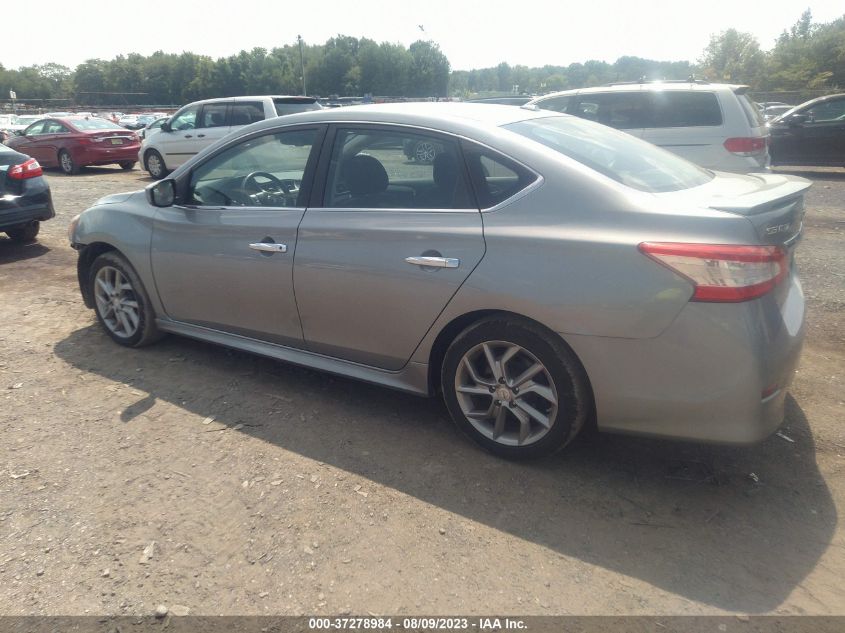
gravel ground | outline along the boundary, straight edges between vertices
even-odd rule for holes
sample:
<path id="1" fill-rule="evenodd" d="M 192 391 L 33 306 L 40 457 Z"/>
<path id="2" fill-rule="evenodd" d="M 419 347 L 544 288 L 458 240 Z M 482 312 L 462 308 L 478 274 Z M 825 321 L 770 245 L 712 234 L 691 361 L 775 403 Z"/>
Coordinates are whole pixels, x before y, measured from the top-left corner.
<path id="1" fill-rule="evenodd" d="M 845 614 L 845 540 L 838 516 L 845 508 L 845 396 L 845 170 L 798 171 L 816 182 L 808 197 L 805 238 L 798 257 L 809 305 L 809 335 L 781 435 L 750 448 L 727 448 L 588 434 L 554 460 L 515 465 L 490 457 L 459 437 L 438 403 L 177 337 L 145 350 L 126 350 L 110 342 L 80 300 L 75 277 L 75 256 L 64 236 L 69 219 L 104 194 L 138 188 L 149 181 L 142 172 L 92 167 L 76 178 L 49 173 L 59 217 L 44 225 L 39 243 L 23 247 L 0 238 L 0 553 L 0 614 L 151 614 L 158 605 L 193 614 L 425 613 L 430 614 L 716 614 L 720 613 Z"/>

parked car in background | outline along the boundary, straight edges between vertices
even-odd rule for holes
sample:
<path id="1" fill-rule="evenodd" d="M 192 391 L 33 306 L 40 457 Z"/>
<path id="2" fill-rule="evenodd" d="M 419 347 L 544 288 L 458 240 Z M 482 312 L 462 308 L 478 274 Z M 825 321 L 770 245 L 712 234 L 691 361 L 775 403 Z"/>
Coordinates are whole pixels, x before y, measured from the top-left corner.
<path id="1" fill-rule="evenodd" d="M 104 119 L 67 117 L 59 119 L 49 118 L 38 121 L 27 127 L 22 134 L 10 140 L 7 145 L 36 159 L 44 167 L 58 166 L 66 175 L 77 174 L 83 166 L 93 165 L 118 164 L 125 170 L 132 169 L 135 164 L 140 144 L 136 134 Z"/>
<path id="2" fill-rule="evenodd" d="M 76 115 L 72 112 L 66 111 L 58 111 L 56 112 L 49 112 L 44 114 L 43 117 L 56 118 L 62 118 Z"/>
<path id="3" fill-rule="evenodd" d="M 129 129 L 136 129 L 140 127 L 139 122 L 139 115 L 135 114 L 127 114 L 119 118 L 117 122 L 120 126 Z"/>
<path id="4" fill-rule="evenodd" d="M 845 94 L 835 94 L 814 99 L 791 109 L 777 118 L 769 122 L 772 164 L 782 165 L 836 166 L 845 167 Z"/>
<path id="5" fill-rule="evenodd" d="M 41 167 L 35 159 L 11 148 L 0 145 L 0 232 L 5 232 L 11 240 L 24 243 L 34 241 L 40 230 L 40 222 L 48 220 L 55 216 L 49 185 L 43 177 Z"/>
<path id="6" fill-rule="evenodd" d="M 12 122 L 6 126 L 6 130 L 10 133 L 7 139 L 19 134 L 30 125 L 35 122 L 42 119 L 44 115 L 18 115 L 13 117 Z"/>
<path id="7" fill-rule="evenodd" d="M 235 130 L 258 121 L 299 112 L 322 109 L 316 98 L 295 96 L 245 96 L 241 97 L 211 99 L 187 104 L 162 125 L 158 133 L 147 136 L 137 158 L 153 178 L 161 178 L 206 147 Z"/>
<path id="8" fill-rule="evenodd" d="M 11 129 L 16 120 L 15 115 L 8 114 L 10 115 L 0 115 L 0 143 L 5 143 L 7 139 L 14 135 L 14 131 Z"/>
<path id="9" fill-rule="evenodd" d="M 794 106 L 783 104 L 785 105 L 771 105 L 766 107 L 762 109 L 763 116 L 765 121 L 767 122 L 779 116 L 792 109 Z"/>
<path id="10" fill-rule="evenodd" d="M 769 167 L 768 130 L 758 109 L 747 96 L 748 86 L 743 86 L 702 82 L 665 82 L 625 83 L 555 93 L 536 98 L 527 105 L 586 118 L 616 128 L 673 152 L 706 168 L 742 173 L 765 171 Z"/>
<path id="11" fill-rule="evenodd" d="M 533 457 L 554 452 L 569 443 L 595 411 L 600 430 L 742 444 L 764 438 L 782 423 L 786 393 L 796 369 L 804 333 L 804 299 L 792 261 L 800 233 L 808 180 L 785 175 L 715 173 L 606 126 L 544 110 L 459 103 L 418 103 L 334 109 L 270 119 L 244 128 L 186 162 L 173 176 L 135 193 L 108 197 L 70 222 L 69 238 L 77 252 L 82 298 L 114 342 L 131 348 L 151 343 L 167 331 L 424 395 L 441 393 L 457 426 L 486 449 L 507 457 Z M 404 145 L 423 138 L 443 148 L 430 165 L 405 161 Z"/>
<path id="12" fill-rule="evenodd" d="M 533 100 L 533 97 L 529 96 L 523 96 L 513 95 L 511 96 L 490 97 L 473 99 L 465 101 L 468 103 L 478 103 L 500 105 L 508 105 L 521 106 Z"/>
<path id="13" fill-rule="evenodd" d="M 137 133 L 139 137 L 142 141 L 149 136 L 160 131 L 161 127 L 165 121 L 167 121 L 169 117 L 164 116 L 156 119 L 146 125 L 145 127 L 138 130 Z"/>

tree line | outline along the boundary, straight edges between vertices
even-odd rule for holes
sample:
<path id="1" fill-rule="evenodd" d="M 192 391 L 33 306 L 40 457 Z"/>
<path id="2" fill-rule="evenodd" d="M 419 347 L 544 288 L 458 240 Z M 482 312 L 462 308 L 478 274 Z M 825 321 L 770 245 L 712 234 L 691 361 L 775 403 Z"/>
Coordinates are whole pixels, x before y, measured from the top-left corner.
<path id="1" fill-rule="evenodd" d="M 685 79 L 692 76 L 718 81 L 747 84 L 759 91 L 798 90 L 832 90 L 845 86 L 845 16 L 828 23 L 814 23 L 808 9 L 792 27 L 784 31 L 771 50 L 765 53 L 752 35 L 731 29 L 713 36 L 698 61 L 659 61 L 627 56 L 610 63 L 595 60 L 561 66 L 531 67 L 501 63 L 495 67 L 465 71 L 451 70 L 450 63 L 435 42 L 419 40 L 408 46 L 340 35 L 318 45 L 293 43 L 270 49 L 258 48 L 217 59 L 192 53 L 171 54 L 159 51 L 148 56 L 130 54 L 109 60 L 89 59 L 74 69 L 55 63 L 11 69 L 0 66 L 0 96 L 5 97 L 12 89 L 20 100 L 61 100 L 80 105 L 135 104 L 179 104 L 204 98 L 250 94 L 302 94 L 304 68 L 306 93 L 323 97 L 371 95 L 414 98 L 429 97 L 469 97 L 494 93 L 536 94 L 565 89 L 644 79 Z"/>

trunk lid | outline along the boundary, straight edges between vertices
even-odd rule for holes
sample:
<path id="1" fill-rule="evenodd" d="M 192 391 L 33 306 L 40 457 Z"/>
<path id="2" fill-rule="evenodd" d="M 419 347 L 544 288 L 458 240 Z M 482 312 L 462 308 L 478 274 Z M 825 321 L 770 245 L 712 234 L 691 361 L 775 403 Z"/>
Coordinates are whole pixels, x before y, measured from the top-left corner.
<path id="1" fill-rule="evenodd" d="M 754 226 L 762 243 L 769 245 L 791 245 L 796 243 L 803 229 L 804 205 L 804 196 L 812 183 L 802 178 L 777 174 L 755 174 L 750 176 L 718 174 L 714 181 L 721 181 L 720 192 L 714 192 L 706 205 L 713 209 L 733 213 L 747 217 Z"/>

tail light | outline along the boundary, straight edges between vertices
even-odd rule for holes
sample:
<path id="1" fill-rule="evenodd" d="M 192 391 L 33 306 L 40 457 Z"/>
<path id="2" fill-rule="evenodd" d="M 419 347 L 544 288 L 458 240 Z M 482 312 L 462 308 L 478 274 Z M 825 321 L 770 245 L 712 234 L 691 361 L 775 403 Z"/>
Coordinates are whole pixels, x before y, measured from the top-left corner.
<path id="1" fill-rule="evenodd" d="M 763 153 L 767 150 L 769 136 L 762 137 L 741 137 L 729 138 L 725 140 L 723 145 L 729 152 L 740 155 L 747 156 Z"/>
<path id="2" fill-rule="evenodd" d="M 11 167 L 7 172 L 7 178 L 14 180 L 22 180 L 42 176 L 43 174 L 42 168 L 35 158 L 31 158 L 23 163 Z"/>
<path id="3" fill-rule="evenodd" d="M 722 245 L 675 243 L 658 243 L 644 242 L 639 245 L 640 251 L 691 282 L 695 289 L 691 300 L 705 302 L 742 302 L 763 296 L 775 287 L 787 274 L 787 250 L 781 246 Z"/>

